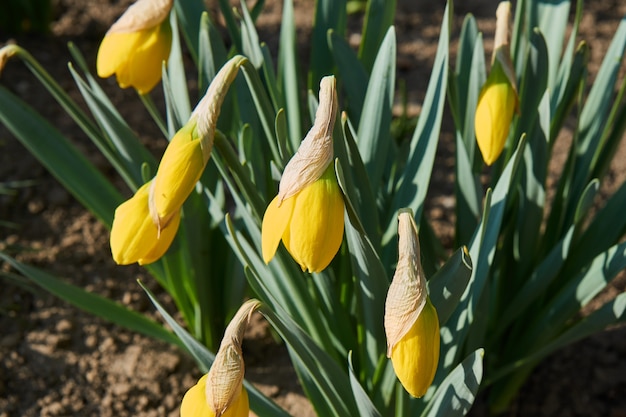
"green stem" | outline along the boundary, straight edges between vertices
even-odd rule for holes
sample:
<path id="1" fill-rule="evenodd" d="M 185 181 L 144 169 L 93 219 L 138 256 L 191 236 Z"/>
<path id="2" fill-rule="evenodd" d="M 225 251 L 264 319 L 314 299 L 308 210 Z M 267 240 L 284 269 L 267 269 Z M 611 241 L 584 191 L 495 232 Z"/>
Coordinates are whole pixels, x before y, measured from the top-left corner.
<path id="1" fill-rule="evenodd" d="M 167 127 L 156 106 L 152 98 L 148 93 L 144 94 L 138 93 L 139 97 L 158 127 L 166 138 L 169 138 L 169 133 Z"/>

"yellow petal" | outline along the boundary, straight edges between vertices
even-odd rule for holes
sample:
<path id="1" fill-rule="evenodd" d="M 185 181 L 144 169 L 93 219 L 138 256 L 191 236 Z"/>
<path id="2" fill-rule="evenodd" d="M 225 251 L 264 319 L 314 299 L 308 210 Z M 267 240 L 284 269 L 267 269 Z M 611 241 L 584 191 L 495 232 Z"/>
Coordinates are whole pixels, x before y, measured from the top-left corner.
<path id="1" fill-rule="evenodd" d="M 206 400 L 206 389 L 207 375 L 205 374 L 192 388 L 188 390 L 182 400 L 180 414 L 181 417 L 215 417 L 215 414 L 209 407 Z M 249 413 L 249 400 L 246 388 L 242 388 L 239 394 L 222 416 L 225 417 L 248 417 Z"/>
<path id="2" fill-rule="evenodd" d="M 197 384 L 188 390 L 184 396 L 181 404 L 180 415 L 182 417 L 215 417 L 215 415 L 209 408 L 206 401 L 206 394 L 205 394 L 207 374 L 201 377 Z"/>
<path id="3" fill-rule="evenodd" d="M 138 190 L 134 196 L 116 208 L 111 232 L 110 241 L 112 254 L 116 263 L 124 265 L 139 262 L 143 264 L 154 262 L 166 252 L 176 234 L 179 225 L 180 215 L 174 216 L 171 222 L 159 232 L 150 215 L 148 205 L 150 181 Z"/>
<path id="4" fill-rule="evenodd" d="M 428 298 L 425 306 L 412 328 L 392 349 L 391 358 L 396 375 L 408 393 L 415 397 L 423 396 L 433 381 L 437 368 L 439 357 L 440 344 L 439 325 L 437 312 Z"/>
<path id="5" fill-rule="evenodd" d="M 293 197 L 295 204 L 290 222 L 283 235 L 283 243 L 292 256 L 300 265 L 303 271 L 318 272 L 326 268 L 330 263 L 339 249 L 343 240 L 344 220 L 344 201 L 335 176 L 333 165 L 331 163 L 320 179 L 305 188 Z"/>
<path id="6" fill-rule="evenodd" d="M 147 93 L 160 81 L 162 72 L 162 62 L 167 61 L 170 51 L 172 38 L 171 29 L 167 20 L 163 24 L 135 32 L 110 32 L 105 35 L 98 52 L 97 61 L 97 72 L 99 76 L 105 78 L 116 73 L 117 81 L 121 88 L 133 87 L 141 94 Z"/>
<path id="7" fill-rule="evenodd" d="M 243 386 L 240 395 L 236 398 L 223 415 L 225 417 L 248 417 L 250 412 L 249 407 L 249 400 L 248 396 L 247 391 Z"/>
<path id="8" fill-rule="evenodd" d="M 500 155 L 504 148 L 513 116 L 516 106 L 517 96 L 498 60 L 496 60 L 491 72 L 480 93 L 475 116 L 475 131 L 478 145 L 486 164 L 491 165 Z"/>
<path id="9" fill-rule="evenodd" d="M 166 227 L 162 228 L 158 237 L 152 248 L 148 251 L 140 258 L 136 261 L 141 265 L 144 265 L 152 263 L 158 260 L 166 253 L 174 239 L 178 230 L 181 218 L 181 214 L 179 209 L 174 215 Z"/>
<path id="10" fill-rule="evenodd" d="M 178 212 L 183 204 L 194 188 L 201 176 L 205 166 L 200 140 L 194 137 L 194 123 L 189 123 L 178 131 L 166 149 L 154 180 L 153 201 L 159 218 L 167 221 L 174 213 Z"/>
<path id="11" fill-rule="evenodd" d="M 264 215 L 262 226 L 262 251 L 264 262 L 267 264 L 274 256 L 285 230 L 287 227 L 292 216 L 295 201 L 295 197 L 284 200 L 279 207 L 279 200 L 277 195 L 269 204 Z"/>

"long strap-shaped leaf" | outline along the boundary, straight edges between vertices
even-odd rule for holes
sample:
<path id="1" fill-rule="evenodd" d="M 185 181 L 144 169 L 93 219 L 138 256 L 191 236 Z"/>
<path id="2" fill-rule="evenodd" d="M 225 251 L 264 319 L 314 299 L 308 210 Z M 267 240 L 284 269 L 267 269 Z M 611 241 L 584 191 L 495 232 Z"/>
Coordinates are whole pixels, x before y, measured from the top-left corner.
<path id="1" fill-rule="evenodd" d="M 517 174 L 526 141 L 522 138 L 518 147 L 512 158 L 507 164 L 494 190 L 493 195 L 488 191 L 482 220 L 477 229 L 469 249 L 471 258 L 476 265 L 474 269 L 465 293 L 449 321 L 441 330 L 443 338 L 442 351 L 444 359 L 443 364 L 443 369 L 450 369 L 458 361 L 467 338 L 471 331 L 474 332 L 474 342 L 483 341 L 481 337 L 485 329 L 486 318 L 478 306 L 489 278 L 493 272 L 490 269 L 500 234 L 500 230 L 512 181 Z"/>
<path id="2" fill-rule="evenodd" d="M 469 355 L 457 366 L 448 375 L 439 386 L 433 396 L 426 401 L 428 405 L 421 414 L 422 417 L 457 417 L 465 416 L 469 411 L 475 399 L 482 380 L 483 372 L 483 363 L 484 349 L 478 349 Z"/>
<path id="3" fill-rule="evenodd" d="M 376 51 L 380 50 L 383 39 L 388 29 L 393 23 L 396 10 L 396 4 L 397 0 L 370 0 L 367 3 L 364 25 L 362 33 L 362 38 L 359 49 L 359 58 L 368 73 L 373 67 L 376 55 Z"/>
<path id="4" fill-rule="evenodd" d="M 317 96 L 319 88 L 319 83 L 322 77 L 334 73 L 333 69 L 334 65 L 327 41 L 327 34 L 329 30 L 334 30 L 341 36 L 345 35 L 346 21 L 347 19 L 346 0 L 315 0 L 315 17 L 311 42 L 311 54 L 309 76 L 307 83 L 308 88 Z"/>
<path id="5" fill-rule="evenodd" d="M 392 26 L 387 32 L 377 56 L 369 81 L 357 132 L 357 144 L 370 181 L 374 190 L 379 188 L 386 160 L 391 144 L 390 130 L 395 82 L 396 44 L 395 30 Z"/>
<path id="6" fill-rule="evenodd" d="M 429 83 L 419 119 L 411 141 L 410 153 L 403 174 L 402 181 L 393 199 L 392 208 L 388 213 L 389 217 L 387 222 L 388 226 L 383 238 L 383 245 L 391 241 L 394 235 L 394 221 L 397 211 L 401 208 L 410 208 L 413 212 L 416 219 L 421 219 L 423 205 L 431 176 L 438 140 L 446 95 L 449 61 L 449 29 L 451 20 L 450 3 L 445 10 L 442 23 L 438 46 Z"/>
<path id="7" fill-rule="evenodd" d="M 21 100 L 0 85 L 0 120 L 17 138 L 63 185 L 77 199 L 108 227 L 112 224 L 115 208 L 122 202 L 122 197 L 112 185 L 76 147 L 55 128 Z"/>
<path id="8" fill-rule="evenodd" d="M 570 204 L 568 208 L 566 224 L 574 217 L 575 203 L 590 179 L 589 175 L 594 170 L 593 162 L 602 150 L 601 145 L 602 136 L 610 111 L 615 84 L 626 50 L 626 17 L 624 17 L 618 27 L 612 42 L 606 54 L 581 113 L 579 125 L 580 136 L 577 144 L 575 164 L 573 170 L 573 177 L 569 199 Z"/>
<path id="9" fill-rule="evenodd" d="M 118 303 L 94 293 L 86 291 L 79 287 L 66 282 L 40 269 L 22 263 L 1 252 L 0 258 L 9 264 L 32 282 L 52 294 L 82 310 L 121 326 L 159 340 L 176 345 L 182 346 L 179 340 L 171 333 L 158 323 Z"/>
<path id="10" fill-rule="evenodd" d="M 304 389 L 309 393 L 314 392 L 326 401 L 315 401 L 314 406 L 323 408 L 325 412 L 318 411 L 318 415 L 339 416 L 358 416 L 358 411 L 350 387 L 349 377 L 346 372 L 342 371 L 337 363 L 304 332 L 299 328 L 295 322 L 278 306 L 275 311 L 262 305 L 260 311 L 285 342 L 290 350 L 290 354 L 295 361 L 296 368 L 306 372 L 310 378 L 303 381 L 312 383 Z"/>

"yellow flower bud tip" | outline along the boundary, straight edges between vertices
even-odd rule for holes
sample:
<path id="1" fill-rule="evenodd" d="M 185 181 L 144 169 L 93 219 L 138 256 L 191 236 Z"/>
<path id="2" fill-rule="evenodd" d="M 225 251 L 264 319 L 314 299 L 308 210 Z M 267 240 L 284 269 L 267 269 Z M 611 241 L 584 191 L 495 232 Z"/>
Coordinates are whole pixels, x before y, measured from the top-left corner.
<path id="1" fill-rule="evenodd" d="M 264 261 L 268 263 L 274 256 L 281 238 L 289 253 L 304 271 L 315 272 L 321 271 L 329 265 L 339 249 L 343 240 L 344 222 L 344 201 L 335 176 L 333 165 L 329 165 L 320 179 L 306 187 L 295 195 L 285 200 L 280 205 L 279 196 L 275 197 L 268 207 L 264 216 L 262 227 L 262 249 Z"/>
<path id="2" fill-rule="evenodd" d="M 333 157 L 332 131 L 334 127 L 337 110 L 336 80 L 332 75 L 321 79 L 319 103 L 314 124 L 302 142 L 298 150 L 286 166 L 280 182 L 278 195 L 269 205 L 264 216 L 262 228 L 262 249 L 264 261 L 268 263 L 274 256 L 281 239 L 291 255 L 299 264 L 303 271 L 318 272 L 326 268 L 340 248 L 343 237 L 344 221 L 344 203 L 331 162 Z"/>
<path id="3" fill-rule="evenodd" d="M 228 408 L 221 414 L 217 414 L 210 408 L 207 402 L 206 394 L 207 378 L 208 374 L 205 374 L 198 382 L 198 383 L 188 390 L 182 400 L 180 412 L 181 417 L 248 417 L 249 413 L 249 402 L 247 390 L 242 386 L 236 397 Z"/>
<path id="4" fill-rule="evenodd" d="M 162 72 L 162 63 L 168 59 L 171 47 L 172 36 L 170 24 L 167 18 L 173 5 L 173 0 L 139 0 L 131 6 L 127 10 L 109 30 L 105 36 L 99 48 L 97 59 L 97 72 L 100 77 L 105 78 L 115 74 L 121 88 L 133 87 L 141 94 L 146 94 L 160 81 Z"/>
<path id="5" fill-rule="evenodd" d="M 420 251 L 417 228 L 410 209 L 399 211 L 398 220 L 399 252 L 397 268 L 388 292 L 385 307 L 384 325 L 387 338 L 387 356 L 391 358 L 398 379 L 409 393 L 415 397 L 422 397 L 434 379 L 439 357 L 439 325 L 436 311 L 428 297 L 425 277 L 421 266 Z"/>
<path id="6" fill-rule="evenodd" d="M 493 164 L 503 151 L 508 135 L 511 122 L 517 106 L 517 95 L 502 67 L 497 59 L 491 72 L 479 95 L 475 116 L 475 132 L 478 145 L 487 166 Z"/>
<path id="7" fill-rule="evenodd" d="M 160 230 L 151 218 L 149 207 L 149 191 L 153 182 L 148 182 L 137 191 L 134 196 L 119 206 L 116 210 L 111 231 L 110 242 L 112 255 L 115 262 L 122 265 L 131 264 L 137 262 L 142 265 L 154 262 L 164 255 L 174 239 L 180 223 L 180 212 L 175 213 Z"/>

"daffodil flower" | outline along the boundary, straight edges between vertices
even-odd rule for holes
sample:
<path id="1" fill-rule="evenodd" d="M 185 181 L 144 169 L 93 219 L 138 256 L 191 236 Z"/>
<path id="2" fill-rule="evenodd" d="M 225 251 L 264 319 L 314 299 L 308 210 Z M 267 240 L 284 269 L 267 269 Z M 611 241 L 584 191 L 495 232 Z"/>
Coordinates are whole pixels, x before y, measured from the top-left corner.
<path id="1" fill-rule="evenodd" d="M 323 78 L 320 84 L 320 97 L 314 125 L 302 142 L 299 149 L 286 166 L 280 182 L 278 195 L 271 201 L 264 215 L 262 227 L 262 249 L 264 261 L 268 263 L 273 258 L 281 240 L 291 255 L 301 267 L 303 271 L 318 272 L 327 267 L 334 257 L 342 243 L 344 226 L 344 201 L 334 172 L 332 135 L 337 109 L 337 100 L 334 77 L 330 76 Z"/>
<path id="2" fill-rule="evenodd" d="M 510 17 L 510 2 L 501 2 L 497 10 L 497 22 L 494 53 L 492 59 L 492 69 L 480 92 L 475 115 L 475 132 L 478 145 L 484 160 L 488 166 L 494 163 L 503 151 L 508 135 L 511 122 L 518 106 L 518 100 L 514 70 L 510 57 L 508 37 L 508 32 Z"/>
<path id="3" fill-rule="evenodd" d="M 173 5 L 173 0 L 138 0 L 113 24 L 106 34 L 99 48 L 97 59 L 97 74 L 104 79 L 116 73 L 117 81 L 121 88 L 133 87 L 141 94 L 147 94 L 161 79 L 163 61 L 167 61 L 171 50 L 172 34 L 168 18 L 171 9 Z"/>
<path id="4" fill-rule="evenodd" d="M 211 83 L 205 95 L 195 108 L 186 125 L 181 128 L 172 139 L 165 151 L 156 174 L 153 198 L 154 208 L 154 219 L 156 224 L 167 222 L 170 217 L 176 213 L 193 190 L 202 174 L 211 154 L 217 122 L 224 99 L 230 86 L 236 77 L 239 67 L 246 61 L 245 57 L 238 55 L 229 60 L 220 70 Z"/>
<path id="5" fill-rule="evenodd" d="M 419 243 L 416 225 L 411 210 L 403 210 L 398 215 L 399 257 L 397 267 L 387 295 L 385 310 L 384 323 L 387 340 L 387 356 L 391 359 L 394 370 L 403 387 L 414 397 L 422 397 L 432 383 L 436 372 L 439 358 L 440 342 L 438 315 L 427 294 L 426 283 L 421 264 Z"/>
<path id="6" fill-rule="evenodd" d="M 244 371 L 244 365 L 241 347 L 243 336 L 251 315 L 260 305 L 259 301 L 252 299 L 242 305 L 227 327 L 222 342 L 209 372 L 200 379 L 197 384 L 187 391 L 181 404 L 181 417 L 247 417 L 249 413 L 249 403 L 247 391 L 243 385 Z"/>
<path id="7" fill-rule="evenodd" d="M 155 178 L 138 190 L 135 196 L 118 207 L 115 213 L 110 240 L 113 257 L 118 264 L 130 264 L 136 262 L 143 264 L 155 262 L 166 252 L 174 238 L 179 225 L 182 205 L 194 188 L 210 158 L 217 121 L 222 103 L 229 87 L 236 76 L 239 66 L 247 59 L 241 56 L 236 56 L 226 63 L 218 73 L 205 94 L 194 110 L 187 124 L 178 131 L 168 146 L 159 165 Z"/>
<path id="8" fill-rule="evenodd" d="M 164 223 L 160 230 L 154 225 L 149 208 L 150 189 L 153 185 L 152 180 L 138 189 L 134 196 L 122 204 L 116 209 L 110 237 L 110 244 L 113 257 L 116 263 L 123 265 L 131 264 L 137 262 L 142 265 L 151 263 L 159 259 L 167 250 L 175 237 L 180 221 L 180 211 L 170 217 L 168 223 Z"/>

